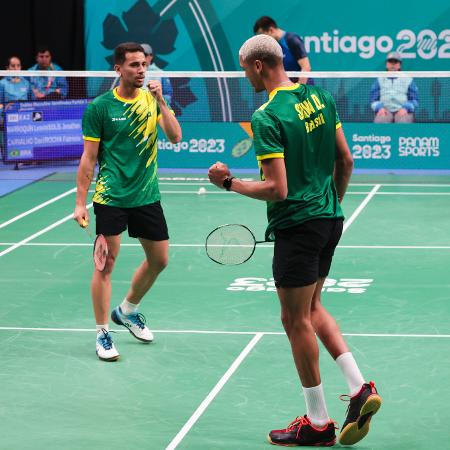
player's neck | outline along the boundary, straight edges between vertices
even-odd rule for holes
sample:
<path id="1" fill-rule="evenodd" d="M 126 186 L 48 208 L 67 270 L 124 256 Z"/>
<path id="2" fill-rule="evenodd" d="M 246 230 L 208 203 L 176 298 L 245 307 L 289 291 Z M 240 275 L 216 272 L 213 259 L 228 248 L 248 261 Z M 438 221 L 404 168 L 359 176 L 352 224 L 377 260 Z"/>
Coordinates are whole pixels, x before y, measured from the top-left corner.
<path id="1" fill-rule="evenodd" d="M 283 87 L 287 87 L 292 86 L 296 83 L 294 83 L 289 79 L 284 77 L 277 77 L 277 78 L 266 81 L 265 85 L 266 89 L 269 94 L 275 89 Z"/>
<path id="2" fill-rule="evenodd" d="M 118 95 L 123 98 L 128 100 L 132 100 L 136 98 L 139 94 L 139 88 L 136 87 L 132 85 L 130 86 L 126 86 L 121 83 L 118 88 L 117 91 Z"/>

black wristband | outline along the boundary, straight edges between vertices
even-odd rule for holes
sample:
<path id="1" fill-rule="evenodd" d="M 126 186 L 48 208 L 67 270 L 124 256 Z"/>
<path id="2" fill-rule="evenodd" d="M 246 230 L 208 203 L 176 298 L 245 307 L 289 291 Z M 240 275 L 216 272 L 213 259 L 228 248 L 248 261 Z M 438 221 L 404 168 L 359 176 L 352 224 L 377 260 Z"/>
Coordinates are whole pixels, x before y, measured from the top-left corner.
<path id="1" fill-rule="evenodd" d="M 227 177 L 223 182 L 223 187 L 228 191 L 230 191 L 232 184 L 232 180 L 236 177 Z"/>

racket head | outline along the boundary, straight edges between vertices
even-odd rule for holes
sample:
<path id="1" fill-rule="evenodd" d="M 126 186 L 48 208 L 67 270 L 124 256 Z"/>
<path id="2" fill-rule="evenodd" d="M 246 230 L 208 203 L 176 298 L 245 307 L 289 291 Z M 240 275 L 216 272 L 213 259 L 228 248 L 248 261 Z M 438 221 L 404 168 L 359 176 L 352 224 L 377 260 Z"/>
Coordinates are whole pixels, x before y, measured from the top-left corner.
<path id="1" fill-rule="evenodd" d="M 249 228 L 241 224 L 225 224 L 216 228 L 208 234 L 205 244 L 206 253 L 211 260 L 222 265 L 238 265 L 244 263 L 250 259 L 255 251 L 256 241 L 255 236 Z"/>
<path id="2" fill-rule="evenodd" d="M 93 248 L 93 256 L 94 264 L 97 270 L 102 271 L 105 269 L 108 253 L 108 247 L 106 239 L 104 235 L 100 234 L 96 236 Z"/>

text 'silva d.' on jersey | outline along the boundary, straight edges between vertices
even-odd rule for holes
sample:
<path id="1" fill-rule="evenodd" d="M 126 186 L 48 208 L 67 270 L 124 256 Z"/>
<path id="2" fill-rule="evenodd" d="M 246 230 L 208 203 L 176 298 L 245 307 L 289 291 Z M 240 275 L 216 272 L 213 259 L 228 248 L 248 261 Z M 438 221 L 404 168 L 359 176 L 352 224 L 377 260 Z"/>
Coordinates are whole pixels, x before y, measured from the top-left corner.
<path id="1" fill-rule="evenodd" d="M 280 202 L 267 202 L 268 225 L 265 238 L 273 240 L 273 230 L 290 228 L 308 220 L 320 218 L 343 218 L 333 177 L 336 147 L 336 129 L 341 126 L 333 98 L 328 92 L 318 87 L 301 84 L 291 86 L 278 88 L 270 93 L 268 102 L 263 105 L 253 114 L 251 124 L 254 137 L 254 145 L 262 179 L 261 160 L 273 158 L 284 158 L 286 169 L 288 188 L 287 198 Z"/>
<path id="2" fill-rule="evenodd" d="M 139 94 L 135 99 L 129 100 L 119 97 L 116 88 L 93 100 L 88 106 L 84 114 L 82 124 L 83 136 L 84 140 L 99 141 L 99 148 L 98 159 L 99 169 L 93 201 L 100 204 L 121 207 L 135 207 L 150 204 L 160 200 L 160 195 L 157 179 L 157 123 L 160 113 L 158 103 L 147 90 L 140 89 Z"/>

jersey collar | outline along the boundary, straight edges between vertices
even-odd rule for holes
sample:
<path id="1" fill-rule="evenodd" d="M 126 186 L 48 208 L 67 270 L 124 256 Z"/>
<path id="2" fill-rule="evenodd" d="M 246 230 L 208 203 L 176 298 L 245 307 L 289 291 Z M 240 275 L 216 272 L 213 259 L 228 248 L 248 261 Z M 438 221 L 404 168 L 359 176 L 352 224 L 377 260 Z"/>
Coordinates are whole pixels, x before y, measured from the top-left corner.
<path id="1" fill-rule="evenodd" d="M 113 92 L 114 97 L 118 100 L 124 103 L 130 103 L 128 104 L 134 103 L 140 98 L 142 94 L 142 90 L 140 88 L 139 94 L 133 99 L 126 99 L 122 97 L 118 94 L 118 87 L 115 87 L 112 92 Z"/>
<path id="2" fill-rule="evenodd" d="M 288 91 L 296 89 L 299 87 L 299 83 L 296 83 L 290 86 L 281 86 L 274 89 L 269 93 L 269 101 L 270 99 L 271 101 L 278 91 Z"/>

